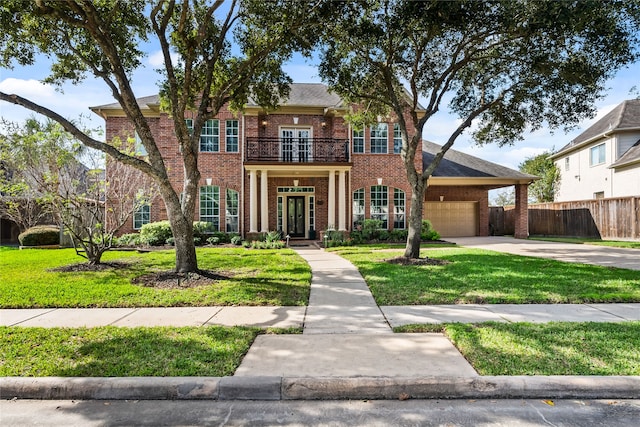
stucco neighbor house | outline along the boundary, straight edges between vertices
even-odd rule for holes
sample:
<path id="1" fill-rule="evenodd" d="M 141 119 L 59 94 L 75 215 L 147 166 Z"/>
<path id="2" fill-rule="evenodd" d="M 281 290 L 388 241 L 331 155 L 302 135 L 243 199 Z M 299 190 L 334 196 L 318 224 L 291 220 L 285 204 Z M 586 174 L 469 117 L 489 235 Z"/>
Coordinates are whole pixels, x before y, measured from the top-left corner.
<path id="1" fill-rule="evenodd" d="M 640 99 L 624 101 L 565 146 L 551 156 L 561 173 L 560 187 L 554 201 L 566 201 L 633 196 L 640 195 Z"/>
<path id="2" fill-rule="evenodd" d="M 386 229 L 406 229 L 411 191 L 400 155 L 401 141 L 396 118 L 392 116 L 364 129 L 355 129 L 344 119 L 350 107 L 321 84 L 292 84 L 289 98 L 275 111 L 267 112 L 250 100 L 242 113 L 234 113 L 225 108 L 207 122 L 201 131 L 199 165 L 202 177 L 199 208 L 195 219 L 211 222 L 216 230 L 241 234 L 246 238 L 261 232 L 280 230 L 294 238 L 317 239 L 320 231 L 333 228 L 350 232 L 365 218 L 380 219 Z M 451 150 L 431 179 L 425 202 L 425 217 L 432 219 L 436 229 L 444 236 L 463 235 L 488 235 L 488 190 L 516 184 L 518 202 L 517 237 L 527 237 L 527 187 L 534 177 Z M 137 100 L 150 125 L 170 172 L 170 179 L 178 192 L 182 187 L 182 167 L 172 119 L 160 110 L 157 95 Z M 134 128 L 118 103 L 91 108 L 106 120 L 106 140 L 135 138 Z M 129 227 L 122 233 L 136 231 L 145 223 L 166 219 L 165 208 L 160 200 L 155 200 L 135 214 Z M 415 166 L 418 170 L 439 150 L 436 144 L 424 142 L 422 156 L 416 155 Z"/>

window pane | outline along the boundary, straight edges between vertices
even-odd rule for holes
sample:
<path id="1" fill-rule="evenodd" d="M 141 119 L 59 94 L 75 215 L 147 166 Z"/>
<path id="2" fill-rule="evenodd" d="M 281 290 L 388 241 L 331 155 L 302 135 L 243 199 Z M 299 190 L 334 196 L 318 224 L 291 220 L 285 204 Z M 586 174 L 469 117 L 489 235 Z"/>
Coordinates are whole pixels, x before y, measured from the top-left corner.
<path id="1" fill-rule="evenodd" d="M 213 229 L 217 231 L 220 229 L 219 224 L 219 218 L 220 214 L 219 205 L 219 186 L 204 186 L 200 188 L 200 221 L 208 222 L 213 225 Z"/>
<path id="2" fill-rule="evenodd" d="M 238 120 L 227 120 L 225 124 L 226 142 L 226 152 L 239 152 L 239 142 L 238 137 L 239 133 Z"/>
<path id="3" fill-rule="evenodd" d="M 239 209 L 239 194 L 236 190 L 228 189 L 226 191 L 226 209 L 225 214 L 226 228 L 226 232 L 230 232 L 237 233 L 239 230 L 239 223 L 238 219 Z"/>
<path id="4" fill-rule="evenodd" d="M 200 152 L 219 152 L 219 121 L 211 119 L 206 121 L 202 129 L 200 139 Z"/>
<path id="5" fill-rule="evenodd" d="M 145 224 L 150 223 L 150 205 L 146 203 L 139 206 L 135 211 L 133 217 L 133 228 L 137 230 L 141 228 Z"/>
<path id="6" fill-rule="evenodd" d="M 371 136 L 370 140 L 371 148 L 371 153 L 387 153 L 388 139 L 388 127 L 386 123 L 380 123 L 371 126 Z"/>
<path id="7" fill-rule="evenodd" d="M 394 123 L 394 134 L 393 138 L 394 144 L 394 154 L 398 154 L 401 152 L 402 144 L 401 132 L 400 127 L 398 123 Z"/>
<path id="8" fill-rule="evenodd" d="M 352 210 L 353 214 L 353 229 L 355 230 L 360 228 L 365 217 L 365 210 L 364 189 L 359 189 L 353 192 L 353 206 Z"/>
<path id="9" fill-rule="evenodd" d="M 591 166 L 601 164 L 605 162 L 606 158 L 605 144 L 601 144 L 599 145 L 591 148 L 590 151 L 591 156 L 590 160 L 590 164 Z"/>
<path id="10" fill-rule="evenodd" d="M 353 130 L 352 139 L 353 137 L 353 152 L 356 153 L 364 153 L 364 130 Z"/>
<path id="11" fill-rule="evenodd" d="M 371 186 L 371 198 L 370 215 L 371 219 L 377 219 L 382 221 L 382 228 L 387 230 L 388 226 L 388 190 L 387 186 Z"/>
<path id="12" fill-rule="evenodd" d="M 394 189 L 394 229 L 406 229 L 405 203 L 405 192 L 399 189 Z"/>

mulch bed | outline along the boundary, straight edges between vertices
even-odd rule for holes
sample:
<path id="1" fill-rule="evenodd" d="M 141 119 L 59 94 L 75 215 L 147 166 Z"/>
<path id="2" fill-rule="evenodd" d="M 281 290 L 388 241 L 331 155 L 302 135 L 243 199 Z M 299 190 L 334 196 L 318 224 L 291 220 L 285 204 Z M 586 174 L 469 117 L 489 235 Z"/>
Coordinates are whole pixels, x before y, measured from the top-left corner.
<path id="1" fill-rule="evenodd" d="M 213 282 L 230 278 L 233 274 L 221 274 L 217 272 L 206 270 L 201 270 L 196 273 L 180 273 L 172 271 L 157 272 L 148 274 L 132 279 L 132 284 L 160 289 L 181 289 L 192 288 L 211 285 Z"/>
<path id="2" fill-rule="evenodd" d="M 47 271 L 58 272 L 91 272 L 104 271 L 114 269 L 124 269 L 128 268 L 132 264 L 125 262 L 111 261 L 113 262 L 102 262 L 102 263 L 93 265 L 88 263 L 74 264 L 59 267 L 50 269 Z"/>
<path id="3" fill-rule="evenodd" d="M 386 262 L 391 264 L 406 265 L 433 265 L 437 266 L 450 264 L 452 262 L 448 260 L 437 259 L 433 258 L 417 258 L 397 257 L 393 258 L 384 260 Z"/>

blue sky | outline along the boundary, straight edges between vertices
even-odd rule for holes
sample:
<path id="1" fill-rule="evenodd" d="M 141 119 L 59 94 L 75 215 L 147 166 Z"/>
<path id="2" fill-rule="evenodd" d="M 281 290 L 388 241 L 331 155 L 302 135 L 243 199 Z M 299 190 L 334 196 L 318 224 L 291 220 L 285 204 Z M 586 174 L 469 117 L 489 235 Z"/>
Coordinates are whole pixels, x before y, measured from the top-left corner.
<path id="1" fill-rule="evenodd" d="M 51 109 L 70 119 L 78 119 L 81 114 L 85 117 L 84 122 L 96 126 L 101 126 L 104 121 L 90 111 L 89 107 L 115 102 L 104 82 L 89 77 L 79 85 L 65 85 L 60 93 L 52 86 L 45 85 L 39 82 L 49 74 L 49 63 L 44 56 L 37 66 L 19 67 L 13 70 L 0 69 L 0 90 L 9 93 L 16 93 Z M 464 134 L 458 139 L 453 148 L 514 169 L 526 158 L 554 148 L 559 149 L 622 101 L 639 95 L 630 92 L 634 86 L 640 88 L 640 63 L 621 71 L 607 84 L 608 90 L 605 98 L 597 102 L 598 114 L 594 119 L 584 121 L 574 130 L 566 134 L 561 129 L 552 134 L 548 129 L 542 129 L 533 133 L 525 134 L 524 140 L 513 146 L 501 148 L 495 145 L 477 146 L 472 143 L 468 135 Z M 140 97 L 158 93 L 157 81 L 159 77 L 155 70 L 160 64 L 161 58 L 158 51 L 149 50 L 149 55 L 143 59 L 143 66 L 131 77 L 136 96 Z M 456 118 L 446 113 L 446 107 L 425 129 L 424 138 L 437 143 L 443 143 L 457 124 Z M 297 55 L 292 61 L 286 65 L 286 70 L 295 82 L 305 83 L 312 82 L 320 82 L 315 64 Z M 21 121 L 31 115 L 29 111 L 0 101 L 0 116 L 10 121 Z"/>

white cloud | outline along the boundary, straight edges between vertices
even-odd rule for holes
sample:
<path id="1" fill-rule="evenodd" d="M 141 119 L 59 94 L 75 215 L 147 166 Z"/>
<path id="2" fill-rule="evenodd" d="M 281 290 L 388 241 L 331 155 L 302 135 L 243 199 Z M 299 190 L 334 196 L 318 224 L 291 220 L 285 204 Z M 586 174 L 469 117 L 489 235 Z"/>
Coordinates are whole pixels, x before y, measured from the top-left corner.
<path id="1" fill-rule="evenodd" d="M 6 93 L 14 94 L 14 93 L 27 98 L 50 98 L 55 96 L 55 89 L 50 85 L 44 84 L 37 80 L 33 79 L 24 80 L 10 77 L 0 81 L 0 90 Z"/>
<path id="2" fill-rule="evenodd" d="M 148 64 L 154 67 L 164 67 L 164 56 L 162 50 L 157 50 L 149 55 Z M 172 51 L 170 54 L 171 59 L 174 64 L 180 59 L 180 55 Z"/>

